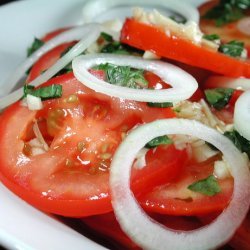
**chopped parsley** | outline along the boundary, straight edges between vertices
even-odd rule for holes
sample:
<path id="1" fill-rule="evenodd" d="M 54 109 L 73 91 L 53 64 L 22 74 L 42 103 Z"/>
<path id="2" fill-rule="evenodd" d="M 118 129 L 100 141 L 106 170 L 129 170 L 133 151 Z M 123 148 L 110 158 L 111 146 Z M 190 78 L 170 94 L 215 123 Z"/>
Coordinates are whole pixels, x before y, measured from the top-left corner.
<path id="1" fill-rule="evenodd" d="M 150 107 L 162 108 L 173 107 L 173 103 L 169 102 L 157 103 L 148 102 L 147 105 Z"/>
<path id="2" fill-rule="evenodd" d="M 224 44 L 220 45 L 218 51 L 224 54 L 228 55 L 232 57 L 240 57 L 244 49 L 244 43 L 239 41 L 234 40 Z"/>
<path id="3" fill-rule="evenodd" d="M 211 106 L 218 110 L 220 110 L 222 109 L 228 104 L 231 97 L 234 91 L 234 89 L 228 88 L 217 88 L 213 89 L 209 89 L 205 90 L 205 93 L 206 99 Z"/>
<path id="4" fill-rule="evenodd" d="M 219 4 L 214 7 L 207 12 L 202 18 L 215 20 L 215 25 L 218 26 L 222 26 L 227 24 L 238 20 L 244 16 L 244 11 L 250 8 L 250 0 L 220 0 Z"/>
<path id="5" fill-rule="evenodd" d="M 134 69 L 128 66 L 119 66 L 108 63 L 104 64 L 101 64 L 93 68 L 99 70 L 104 70 L 104 71 L 106 75 L 106 79 L 110 84 L 137 89 L 143 88 L 147 88 L 148 87 L 148 83 L 146 79 L 144 77 L 144 71 L 139 69 Z"/>
<path id="6" fill-rule="evenodd" d="M 189 185 L 188 188 L 189 190 L 200 193 L 204 195 L 211 196 L 213 196 L 221 192 L 221 189 L 216 179 L 213 175 L 210 175 L 210 176 L 206 178 L 193 183 L 194 184 Z"/>
<path id="7" fill-rule="evenodd" d="M 100 37 L 101 35 L 101 39 L 102 37 L 105 41 L 109 42 L 113 42 L 114 41 L 112 36 L 104 32 L 101 32 Z"/>
<path id="8" fill-rule="evenodd" d="M 250 160 L 250 141 L 249 141 L 238 133 L 236 130 L 232 130 L 234 131 L 228 131 L 224 133 L 225 136 L 231 140 L 234 144 L 241 152 L 245 152 L 248 156 Z"/>
<path id="9" fill-rule="evenodd" d="M 147 148 L 154 148 L 160 145 L 165 145 L 172 144 L 172 140 L 166 135 L 162 135 L 164 136 L 160 136 L 153 139 L 144 146 Z"/>
<path id="10" fill-rule="evenodd" d="M 32 44 L 27 50 L 27 57 L 29 57 L 31 55 L 41 47 L 44 45 L 44 42 L 41 40 L 37 38 L 35 38 Z"/>
<path id="11" fill-rule="evenodd" d="M 43 100 L 51 99 L 54 98 L 58 98 L 62 96 L 62 86 L 57 84 L 54 84 L 46 87 L 42 87 L 38 89 L 35 89 L 35 87 L 30 85 L 25 85 L 24 88 L 24 97 L 25 97 L 29 94 L 34 96 L 39 97 Z"/>
<path id="12" fill-rule="evenodd" d="M 219 35 L 215 34 L 209 34 L 211 35 L 205 34 L 207 35 L 203 35 L 203 39 L 205 39 L 211 41 L 215 41 L 220 39 Z"/>

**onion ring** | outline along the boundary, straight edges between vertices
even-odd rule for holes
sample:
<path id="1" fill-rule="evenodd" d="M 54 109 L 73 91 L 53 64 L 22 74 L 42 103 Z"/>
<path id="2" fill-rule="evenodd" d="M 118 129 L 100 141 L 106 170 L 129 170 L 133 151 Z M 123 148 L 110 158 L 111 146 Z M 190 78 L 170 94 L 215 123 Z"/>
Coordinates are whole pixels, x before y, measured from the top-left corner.
<path id="1" fill-rule="evenodd" d="M 97 55 L 83 55 L 74 59 L 72 63 L 73 71 L 76 78 L 86 86 L 98 92 L 115 97 L 144 102 L 173 102 L 185 100 L 192 96 L 198 87 L 198 84 L 194 78 L 186 72 L 176 66 L 167 63 L 154 60 L 147 60 L 131 56 L 107 54 L 99 54 Z M 93 66 L 104 63 L 109 63 L 121 66 L 129 66 L 150 71 L 158 75 L 164 81 L 170 84 L 173 88 L 160 90 L 140 89 L 134 89 L 110 84 L 93 76 L 88 70 Z"/>
<path id="2" fill-rule="evenodd" d="M 243 220 L 249 208 L 250 200 L 250 174 L 247 163 L 243 156 L 233 144 L 230 140 L 215 130 L 204 125 L 196 121 L 181 119 L 166 119 L 156 121 L 139 127 L 130 133 L 118 148 L 112 160 L 110 174 L 110 182 L 113 208 L 119 223 L 124 232 L 136 243 L 144 249 L 171 250 L 198 250 L 213 249 L 223 244 L 232 236 Z M 161 225 L 146 215 L 139 205 L 130 189 L 130 183 L 131 167 L 135 157 L 139 150 L 149 141 L 154 138 L 166 134 L 186 134 L 200 138 L 214 145 L 223 153 L 225 158 L 230 164 L 230 171 L 234 179 L 234 189 L 231 201 L 227 208 L 210 224 L 199 229 L 186 232 L 170 229 Z"/>

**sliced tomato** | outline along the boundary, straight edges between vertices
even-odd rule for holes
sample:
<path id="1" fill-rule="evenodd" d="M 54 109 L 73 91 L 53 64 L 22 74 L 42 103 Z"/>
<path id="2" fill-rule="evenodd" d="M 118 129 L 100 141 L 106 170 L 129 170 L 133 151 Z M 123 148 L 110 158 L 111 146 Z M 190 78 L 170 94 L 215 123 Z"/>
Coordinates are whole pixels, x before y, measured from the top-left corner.
<path id="1" fill-rule="evenodd" d="M 65 43 L 58 46 L 44 54 L 43 56 L 39 58 L 37 62 L 33 65 L 29 74 L 26 80 L 27 84 L 28 83 L 32 81 L 40 75 L 46 70 L 49 68 L 59 60 L 62 54 L 66 49 L 75 44 L 75 42 L 68 42 L 70 43 Z"/>
<path id="2" fill-rule="evenodd" d="M 218 5 L 219 1 L 218 0 L 214 0 L 206 2 L 199 7 L 200 17 L 201 15 L 200 23 L 200 27 L 202 31 L 206 34 L 215 34 L 219 35 L 221 39 L 224 43 L 229 42 L 233 40 L 243 41 L 245 46 L 249 52 L 250 46 L 250 37 L 248 29 L 247 24 L 246 23 L 245 31 L 239 28 L 244 22 L 249 23 L 250 15 L 250 13 L 248 13 L 247 17 L 243 17 L 239 20 L 232 22 L 229 23 L 222 26 L 216 26 L 215 21 L 202 18 L 208 11 L 217 5 Z M 250 54 L 248 54 L 249 58 Z"/>
<path id="3" fill-rule="evenodd" d="M 200 46 L 198 46 L 188 40 L 175 36 L 167 36 L 163 29 L 154 26 L 141 23 L 132 19 L 127 19 L 124 24 L 121 35 L 121 42 L 122 42 L 139 49 L 152 51 L 160 56 L 205 69 L 228 76 L 237 77 L 241 76 L 250 77 L 250 63 L 246 60 L 239 60 L 210 49 Z"/>
<path id="4" fill-rule="evenodd" d="M 174 116 L 174 112 L 170 108 L 161 109 L 148 107 L 145 103 L 138 103 L 133 101 L 121 100 L 96 93 L 77 81 L 73 74 L 69 73 L 49 80 L 44 86 L 60 83 L 63 87 L 63 94 L 62 98 L 44 101 L 44 108 L 39 111 L 30 111 L 19 102 L 7 108 L 1 116 L 0 131 L 0 142 L 1 146 L 0 159 L 0 174 L 2 182 L 15 193 L 31 204 L 44 211 L 66 216 L 77 217 L 108 212 L 112 210 L 110 199 L 108 182 L 109 176 L 109 167 L 112 156 L 121 141 L 128 131 L 139 124 L 150 121 L 154 119 L 169 118 Z M 36 120 L 45 139 L 49 146 L 49 150 L 36 155 L 30 141 L 36 138 L 33 131 L 34 122 Z M 158 175 L 154 174 L 156 179 L 148 178 L 152 182 L 157 183 Z M 178 176 L 178 164 L 182 164 L 173 159 L 176 164 L 176 173 Z M 161 166 L 166 169 L 165 165 Z"/>
<path id="5" fill-rule="evenodd" d="M 144 207 L 146 211 L 155 212 L 163 214 L 176 215 L 196 215 L 207 214 L 212 212 L 221 211 L 226 207 L 229 202 L 232 193 L 233 187 L 233 178 L 228 178 L 224 180 L 219 180 L 219 184 L 222 190 L 219 194 L 212 196 L 206 196 L 190 190 L 187 187 L 191 184 L 199 180 L 206 178 L 212 174 L 213 174 L 213 164 L 214 160 L 210 160 L 199 164 L 190 164 L 186 166 L 180 174 L 179 178 L 169 184 L 161 186 L 156 188 L 151 192 L 140 197 L 140 204 Z"/>
<path id="6" fill-rule="evenodd" d="M 67 28 L 63 28 L 57 29 L 48 33 L 43 37 L 40 39 L 45 42 L 46 42 L 50 40 L 63 32 L 68 30 L 71 28 L 69 27 L 65 27 Z"/>

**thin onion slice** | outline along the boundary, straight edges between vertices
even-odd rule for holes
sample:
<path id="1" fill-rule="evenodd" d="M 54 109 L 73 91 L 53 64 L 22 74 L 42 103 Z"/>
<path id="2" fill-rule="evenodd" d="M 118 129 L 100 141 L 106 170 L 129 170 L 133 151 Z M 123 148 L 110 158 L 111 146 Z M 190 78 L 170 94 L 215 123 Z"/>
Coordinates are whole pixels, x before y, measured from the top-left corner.
<path id="1" fill-rule="evenodd" d="M 250 175 L 247 163 L 244 157 L 232 143 L 232 142 L 215 130 L 204 125 L 196 121 L 181 119 L 167 119 L 160 120 L 138 127 L 127 136 L 117 150 L 112 161 L 110 175 L 110 182 L 113 208 L 119 223 L 125 233 L 136 243 L 144 249 L 171 250 L 198 250 L 213 249 L 223 244 L 232 236 L 243 220 L 249 208 L 250 200 Z M 146 143 L 154 138 L 167 134 L 185 134 L 197 137 L 212 144 L 222 152 L 225 158 L 230 164 L 230 171 L 234 179 L 234 189 L 231 201 L 227 208 L 210 224 L 199 229 L 187 232 L 174 230 L 170 229 L 159 224 L 148 216 L 140 207 L 130 189 L 130 183 L 131 169 L 134 159 L 138 152 Z"/>
<path id="2" fill-rule="evenodd" d="M 100 33 L 100 26 L 97 24 L 88 24 L 83 26 L 79 27 L 66 31 L 49 41 L 37 51 L 30 57 L 21 65 L 19 67 L 13 75 L 12 79 L 9 80 L 8 85 L 14 87 L 17 83 L 23 76 L 25 72 L 38 58 L 51 49 L 64 42 L 82 39 L 51 67 L 31 82 L 29 84 L 37 87 L 38 86 L 52 77 L 62 69 L 69 63 L 73 60 L 73 58 L 79 55 L 86 49 L 95 41 L 96 41 Z M 21 88 L 0 99 L 0 110 L 11 104 L 21 98 L 23 93 L 23 89 Z"/>
<path id="3" fill-rule="evenodd" d="M 250 125 L 249 127 L 250 121 L 250 90 L 244 92 L 238 99 L 235 104 L 234 117 L 234 125 L 236 130 L 244 137 L 248 140 L 250 141 Z"/>
<path id="4" fill-rule="evenodd" d="M 86 86 L 98 92 L 115 97 L 144 102 L 175 102 L 187 99 L 191 97 L 198 87 L 196 80 L 186 72 L 176 66 L 167 63 L 154 60 L 147 60 L 140 58 L 131 56 L 107 54 L 99 54 L 97 55 L 85 55 L 75 58 L 72 63 L 73 71 L 76 78 Z M 88 71 L 92 66 L 108 63 L 121 66 L 128 66 L 153 72 L 160 77 L 164 81 L 170 84 L 173 88 L 160 90 L 144 89 L 134 89 L 111 84 L 105 81 L 98 79 Z"/>
<path id="5" fill-rule="evenodd" d="M 206 88 L 219 88 L 217 87 L 225 88 L 229 88 L 242 90 L 246 90 L 250 89 L 250 79 L 244 78 L 234 78 L 223 76 L 209 76 L 204 84 L 205 89 Z"/>
<path id="6" fill-rule="evenodd" d="M 127 7 L 132 6 L 130 7 L 136 6 L 158 8 L 162 10 L 165 8 L 181 15 L 187 19 L 187 20 L 191 20 L 197 23 L 199 22 L 199 13 L 196 8 L 186 2 L 182 1 L 170 0 L 91 0 L 86 3 L 83 8 L 83 17 L 85 22 L 92 22 L 97 19 L 97 18 L 108 10 L 117 7 L 122 7 L 126 6 Z"/>

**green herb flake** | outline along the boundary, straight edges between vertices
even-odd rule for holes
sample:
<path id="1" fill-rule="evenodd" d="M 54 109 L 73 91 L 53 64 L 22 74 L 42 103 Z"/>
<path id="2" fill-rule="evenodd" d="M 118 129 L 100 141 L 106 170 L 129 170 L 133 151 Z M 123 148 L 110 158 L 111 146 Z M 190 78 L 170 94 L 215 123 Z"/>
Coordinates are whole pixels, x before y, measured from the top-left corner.
<path id="1" fill-rule="evenodd" d="M 204 195 L 211 196 L 213 196 L 221 192 L 221 189 L 216 179 L 213 175 L 212 175 L 204 179 L 200 180 L 188 186 L 188 189 L 192 191 L 200 193 Z"/>
<path id="2" fill-rule="evenodd" d="M 31 56 L 31 55 L 41 47 L 44 45 L 44 42 L 41 40 L 37 38 L 35 38 L 32 44 L 27 50 L 27 57 Z"/>
<path id="3" fill-rule="evenodd" d="M 211 41 L 215 41 L 220 39 L 219 35 L 215 34 L 209 34 L 211 35 L 207 34 L 205 35 L 203 35 L 203 39 L 205 39 Z"/>
<path id="4" fill-rule="evenodd" d="M 128 66 L 118 66 L 111 64 L 107 63 L 105 64 L 101 64 L 93 68 L 99 70 L 104 70 L 106 75 L 106 79 L 110 84 L 137 89 L 143 88 L 147 88 L 148 87 L 148 83 L 146 79 L 144 77 L 144 71 L 139 69 L 134 69 Z"/>
<path id="5" fill-rule="evenodd" d="M 231 97 L 234 91 L 233 89 L 229 88 L 217 88 L 213 89 L 209 89 L 205 90 L 205 95 L 208 102 L 211 106 L 218 110 L 220 110 L 222 109 L 228 104 Z"/>
<path id="6" fill-rule="evenodd" d="M 249 141 L 238 133 L 236 130 L 232 130 L 234 131 L 227 131 L 223 134 L 228 138 L 229 138 L 240 151 L 246 153 L 250 160 L 250 141 Z"/>
<path id="7" fill-rule="evenodd" d="M 180 16 L 173 15 L 169 16 L 169 18 L 176 22 L 181 24 L 185 24 L 187 21 L 187 19 L 185 17 L 181 16 Z"/>
<path id="8" fill-rule="evenodd" d="M 160 136 L 153 139 L 144 146 L 147 148 L 154 148 L 161 145 L 168 145 L 173 143 L 171 139 L 166 135 L 162 135 L 164 136 Z"/>
<path id="9" fill-rule="evenodd" d="M 164 108 L 173 107 L 173 103 L 169 102 L 157 103 L 148 102 L 147 104 L 149 107 Z"/>
<path id="10" fill-rule="evenodd" d="M 109 42 L 113 42 L 113 37 L 110 35 L 104 32 L 101 32 L 100 36 L 106 41 Z"/>
<path id="11" fill-rule="evenodd" d="M 39 97 L 43 100 L 51 99 L 54 98 L 58 98 L 62 96 L 62 86 L 57 84 L 54 84 L 46 87 L 42 87 L 38 89 L 35 89 L 34 86 L 26 85 L 24 87 L 24 97 L 25 97 L 29 94 L 34 96 Z"/>
<path id="12" fill-rule="evenodd" d="M 217 50 L 220 52 L 224 54 L 228 55 L 232 57 L 240 57 L 244 49 L 244 43 L 239 41 L 233 40 L 235 41 L 231 41 L 225 44 L 220 45 L 219 49 Z"/>
<path id="13" fill-rule="evenodd" d="M 215 20 L 215 25 L 218 26 L 222 26 L 240 19 L 245 15 L 244 11 L 250 8 L 250 1 L 248 0 L 220 0 L 219 4 L 214 7 L 207 12 L 202 18 Z"/>

